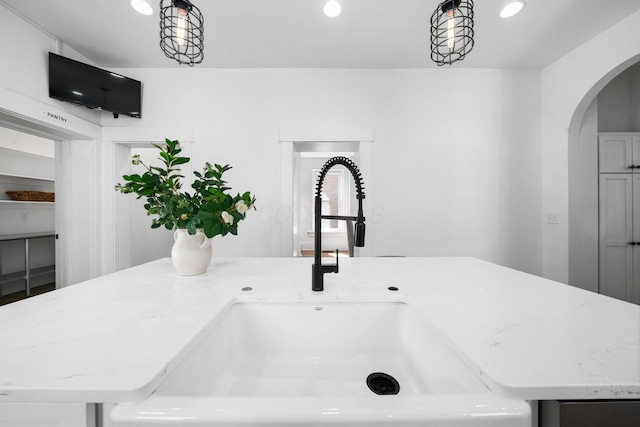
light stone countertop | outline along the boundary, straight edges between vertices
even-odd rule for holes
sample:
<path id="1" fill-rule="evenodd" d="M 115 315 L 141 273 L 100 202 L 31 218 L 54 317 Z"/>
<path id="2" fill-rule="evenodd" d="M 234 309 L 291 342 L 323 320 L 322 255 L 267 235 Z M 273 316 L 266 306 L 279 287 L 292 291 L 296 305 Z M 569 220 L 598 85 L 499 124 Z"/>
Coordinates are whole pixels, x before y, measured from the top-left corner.
<path id="1" fill-rule="evenodd" d="M 0 402 L 118 402 L 137 401 L 146 398 L 197 343 L 215 316 L 233 297 L 249 295 L 241 288 L 251 286 L 250 297 L 270 299 L 313 296 L 311 289 L 311 258 L 215 258 L 205 275 L 179 278 L 167 258 L 0 307 Z M 640 307 L 472 258 L 340 258 L 340 274 L 326 274 L 324 296 L 400 296 L 419 309 L 446 338 L 469 367 L 500 397 L 529 400 L 576 399 L 640 399 Z M 397 292 L 388 291 L 389 286 L 399 287 Z"/>

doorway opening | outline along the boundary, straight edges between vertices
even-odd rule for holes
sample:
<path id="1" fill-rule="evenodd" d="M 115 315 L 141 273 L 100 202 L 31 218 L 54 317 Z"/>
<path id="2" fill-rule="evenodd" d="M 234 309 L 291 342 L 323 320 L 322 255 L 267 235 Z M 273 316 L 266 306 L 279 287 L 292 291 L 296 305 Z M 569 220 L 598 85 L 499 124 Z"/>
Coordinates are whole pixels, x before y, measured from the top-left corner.
<path id="1" fill-rule="evenodd" d="M 117 271 L 169 256 L 174 242 L 174 231 L 164 229 L 151 229 L 151 219 L 148 215 L 144 206 L 146 199 L 133 197 L 133 195 L 114 192 L 114 212 L 119 213 L 114 217 L 115 227 L 114 245 L 116 249 L 114 253 L 114 271 Z M 163 166 L 158 158 L 158 149 L 149 142 L 118 142 L 114 143 L 114 184 L 123 182 L 122 176 L 134 173 L 144 174 L 144 169 L 141 165 L 133 166 L 131 160 L 132 156 L 139 155 L 142 162 L 147 165 L 159 167 Z M 180 166 L 184 189 L 190 188 L 193 176 L 191 162 Z M 181 142 L 182 156 L 191 157 L 191 142 Z"/>
<path id="2" fill-rule="evenodd" d="M 55 198 L 55 141 L 5 127 L 0 127 L 0 216 L 2 220 L 0 224 L 0 305 L 9 303 L 56 289 Z"/>
<path id="3" fill-rule="evenodd" d="M 307 152 L 322 152 L 326 153 L 345 152 L 353 152 L 355 161 L 366 182 L 372 175 L 372 144 L 374 140 L 374 129 L 370 127 L 348 126 L 288 126 L 279 128 L 278 140 L 280 145 L 281 161 L 281 203 L 278 209 L 278 217 L 280 228 L 281 257 L 302 256 L 298 252 L 300 245 L 299 239 L 301 234 L 298 219 L 301 215 L 300 193 L 296 187 L 302 180 L 298 181 L 297 170 L 295 165 L 298 153 Z M 355 256 L 371 256 L 375 243 L 375 233 L 369 235 L 366 246 L 356 249 Z M 367 201 L 363 205 L 364 216 L 370 218 L 376 192 L 367 187 Z"/>
<path id="4" fill-rule="evenodd" d="M 329 142 L 295 143 L 293 158 L 293 185 L 294 203 L 293 218 L 294 256 L 313 257 L 315 233 L 314 224 L 314 200 L 318 175 L 323 165 L 331 158 L 335 156 L 343 156 L 351 159 L 357 164 L 360 159 L 359 143 L 355 142 Z M 324 182 L 322 194 L 322 213 L 329 215 L 356 215 L 357 208 L 352 191 L 354 187 L 353 178 L 346 168 L 336 167 L 329 171 Z M 322 229 L 323 257 L 335 257 L 338 249 L 338 256 L 350 257 L 355 255 L 352 233 L 349 228 L 354 226 L 344 221 L 330 220 L 323 220 Z"/>
<path id="5" fill-rule="evenodd" d="M 632 246 L 634 230 L 622 223 L 631 223 L 639 215 L 630 208 L 634 198 L 625 197 L 614 199 L 613 183 L 621 183 L 626 174 L 622 170 L 611 173 L 609 162 L 601 157 L 611 156 L 611 151 L 621 147 L 620 142 L 627 138 L 630 153 L 634 133 L 640 132 L 640 118 L 638 114 L 640 102 L 640 64 L 636 59 L 620 65 L 606 75 L 586 94 L 572 119 L 569 137 L 569 258 L 568 263 L 569 283 L 578 287 L 613 297 L 637 303 L 640 289 L 640 280 L 634 278 L 634 272 L 639 267 L 640 251 Z M 626 179 L 626 186 L 630 188 L 631 179 Z"/>

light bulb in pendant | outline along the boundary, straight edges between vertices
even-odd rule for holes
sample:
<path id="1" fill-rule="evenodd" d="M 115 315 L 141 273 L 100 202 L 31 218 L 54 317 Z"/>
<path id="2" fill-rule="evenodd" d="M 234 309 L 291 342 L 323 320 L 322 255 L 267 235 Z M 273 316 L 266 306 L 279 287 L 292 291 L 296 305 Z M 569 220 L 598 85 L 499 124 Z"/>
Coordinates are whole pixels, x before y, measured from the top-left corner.
<path id="1" fill-rule="evenodd" d="M 181 46 L 185 46 L 185 40 L 187 24 L 188 15 L 188 11 L 182 8 L 178 8 L 178 14 L 176 32 L 176 42 Z"/>
<path id="2" fill-rule="evenodd" d="M 451 50 L 455 47 L 455 9 L 451 9 L 446 12 L 447 18 L 447 47 Z"/>

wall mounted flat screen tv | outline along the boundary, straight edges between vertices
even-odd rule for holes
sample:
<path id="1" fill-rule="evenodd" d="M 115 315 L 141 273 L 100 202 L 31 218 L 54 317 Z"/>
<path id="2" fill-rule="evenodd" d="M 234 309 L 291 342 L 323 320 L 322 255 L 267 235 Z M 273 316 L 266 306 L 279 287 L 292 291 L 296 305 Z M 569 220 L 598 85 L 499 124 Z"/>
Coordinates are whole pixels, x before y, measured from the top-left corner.
<path id="1" fill-rule="evenodd" d="M 90 108 L 103 110 L 112 112 L 116 118 L 121 114 L 137 118 L 141 116 L 142 82 L 102 69 L 67 58 L 53 53 L 49 53 L 49 96 L 58 100 L 70 102 Z"/>

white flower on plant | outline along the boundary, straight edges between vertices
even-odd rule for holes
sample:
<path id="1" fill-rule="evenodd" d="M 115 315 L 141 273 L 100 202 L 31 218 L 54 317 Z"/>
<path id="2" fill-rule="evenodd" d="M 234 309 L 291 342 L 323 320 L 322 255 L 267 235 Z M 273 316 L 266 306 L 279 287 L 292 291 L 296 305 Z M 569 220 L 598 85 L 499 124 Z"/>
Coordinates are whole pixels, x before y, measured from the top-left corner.
<path id="1" fill-rule="evenodd" d="M 237 212 L 243 215 L 247 212 L 248 208 L 248 207 L 243 200 L 238 200 L 240 201 L 236 202 L 235 207 Z"/>
<path id="2" fill-rule="evenodd" d="M 132 156 L 132 164 L 134 165 L 138 165 L 142 162 L 140 160 L 140 156 L 139 154 L 135 154 L 137 155 Z"/>
<path id="3" fill-rule="evenodd" d="M 223 220 L 225 223 L 230 225 L 233 224 L 234 219 L 227 211 L 223 211 L 221 215 Z"/>

